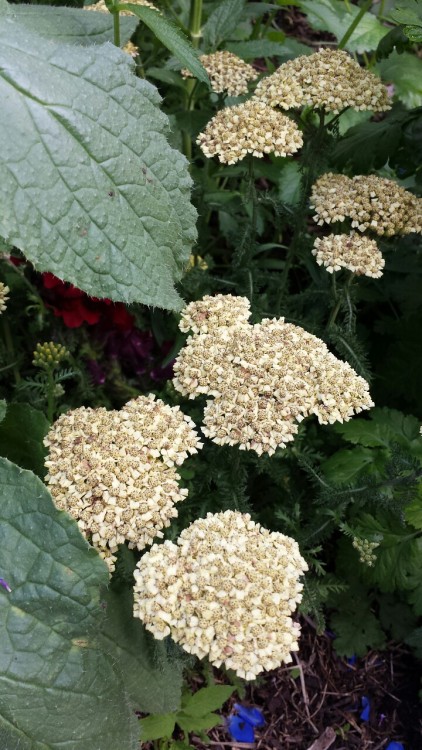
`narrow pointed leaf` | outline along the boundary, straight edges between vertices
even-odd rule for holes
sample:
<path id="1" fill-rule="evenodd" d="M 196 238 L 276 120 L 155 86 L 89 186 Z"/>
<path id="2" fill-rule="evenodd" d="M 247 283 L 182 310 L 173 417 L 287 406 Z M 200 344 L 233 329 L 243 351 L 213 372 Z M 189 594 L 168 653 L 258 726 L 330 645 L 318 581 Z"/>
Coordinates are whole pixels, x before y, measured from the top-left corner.
<path id="1" fill-rule="evenodd" d="M 118 4 L 117 9 L 130 11 L 140 19 L 150 29 L 166 48 L 172 52 L 173 54 L 183 66 L 188 68 L 195 77 L 209 85 L 209 79 L 205 70 L 199 60 L 199 56 L 196 50 L 182 32 L 170 21 L 158 12 L 150 8 L 129 3 Z"/>

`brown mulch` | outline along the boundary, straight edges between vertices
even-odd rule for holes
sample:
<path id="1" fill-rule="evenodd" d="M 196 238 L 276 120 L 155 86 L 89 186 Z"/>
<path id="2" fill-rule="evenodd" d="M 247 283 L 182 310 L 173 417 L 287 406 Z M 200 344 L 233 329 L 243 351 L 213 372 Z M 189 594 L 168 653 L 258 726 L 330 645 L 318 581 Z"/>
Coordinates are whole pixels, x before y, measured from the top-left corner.
<path id="1" fill-rule="evenodd" d="M 267 723 L 263 729 L 257 730 L 255 745 L 248 745 L 232 741 L 226 728 L 221 726 L 209 731 L 210 745 L 205 745 L 197 738 L 191 736 L 191 743 L 199 750 L 220 750 L 250 748 L 257 750 L 376 750 L 382 750 L 391 741 L 403 742 L 405 750 L 420 750 L 422 746 L 422 714 L 418 696 L 420 685 L 420 673 L 408 650 L 399 644 L 391 643 L 386 651 L 369 653 L 352 666 L 335 654 L 332 637 L 326 634 L 318 636 L 308 623 L 303 624 L 299 655 L 290 666 L 275 670 L 248 687 L 246 695 L 242 700 L 233 699 L 224 715 L 228 715 L 231 706 L 236 700 L 244 705 L 261 708 Z M 371 705 L 370 719 L 366 722 L 360 719 L 362 695 L 368 697 Z M 292 677 L 291 666 L 296 669 L 297 677 Z"/>

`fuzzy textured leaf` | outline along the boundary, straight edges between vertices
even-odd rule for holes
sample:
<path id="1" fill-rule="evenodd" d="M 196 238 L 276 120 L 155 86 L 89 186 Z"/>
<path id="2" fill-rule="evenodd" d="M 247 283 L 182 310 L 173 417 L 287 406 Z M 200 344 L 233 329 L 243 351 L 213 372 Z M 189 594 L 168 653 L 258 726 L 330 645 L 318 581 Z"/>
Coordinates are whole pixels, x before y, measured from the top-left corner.
<path id="1" fill-rule="evenodd" d="M 82 45 L 101 44 L 108 41 L 113 43 L 113 20 L 112 15 L 101 12 L 88 12 L 73 8 L 61 7 L 57 8 L 49 6 L 17 5 L 11 7 L 11 12 L 21 26 L 42 36 L 64 43 L 70 43 Z M 123 16 L 120 20 L 120 40 L 122 45 L 126 43 L 134 33 L 138 22 L 135 17 Z"/>
<path id="2" fill-rule="evenodd" d="M 209 84 L 209 78 L 199 59 L 198 53 L 189 41 L 182 33 L 179 28 L 166 18 L 156 11 L 145 6 L 136 5 L 129 3 L 118 4 L 118 9 L 131 11 L 136 16 L 151 30 L 166 48 L 170 50 L 181 64 L 189 69 L 194 76 L 205 83 Z"/>
<path id="3" fill-rule="evenodd" d="M 83 47 L 52 42 L 22 28 L 10 15 L 0 16 L 0 94 L 2 102 L 0 113 L 0 132 L 5 156 L 0 163 L 0 234 L 19 248 L 39 271 L 49 271 L 94 296 L 127 302 L 136 301 L 169 309 L 180 309 L 182 303 L 173 285 L 179 280 L 196 236 L 195 223 L 196 213 L 189 201 L 191 181 L 185 158 L 166 142 L 167 118 L 158 110 L 159 95 L 152 85 L 135 77 L 130 57 L 111 45 Z"/>
<path id="4" fill-rule="evenodd" d="M 300 9 L 307 15 L 308 20 L 312 27 L 318 30 L 329 31 L 340 41 L 351 25 L 359 11 L 357 6 L 338 0 L 299 0 Z M 348 51 L 361 53 L 376 49 L 380 41 L 388 31 L 373 14 L 367 12 L 363 16 L 345 46 Z"/>
<path id="5" fill-rule="evenodd" d="M 25 471 L 5 459 L 0 459 L 0 571 L 13 591 L 1 593 L 0 622 L 1 647 L 0 658 L 0 736 L 5 750 L 103 750 L 136 750 L 136 722 L 127 705 L 123 682 L 114 668 L 114 659 L 97 646 L 96 633 L 103 616 L 99 603 L 99 586 L 108 584 L 108 572 L 104 563 L 82 537 L 75 522 L 66 514 L 56 509 L 46 488 L 31 472 Z"/>

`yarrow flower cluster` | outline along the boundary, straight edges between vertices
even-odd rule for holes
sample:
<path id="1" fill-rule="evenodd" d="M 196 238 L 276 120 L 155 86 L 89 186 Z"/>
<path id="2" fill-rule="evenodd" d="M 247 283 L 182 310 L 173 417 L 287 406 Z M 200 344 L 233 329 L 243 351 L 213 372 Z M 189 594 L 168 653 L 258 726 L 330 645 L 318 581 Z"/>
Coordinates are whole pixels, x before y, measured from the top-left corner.
<path id="1" fill-rule="evenodd" d="M 96 409 L 81 407 L 60 416 L 53 425 L 44 441 L 49 450 L 45 464 L 48 470 L 46 481 L 57 507 L 68 512 L 76 519 L 81 530 L 97 549 L 113 571 L 117 546 L 127 540 L 130 548 L 142 549 L 157 537 L 163 537 L 162 528 L 170 525 L 170 519 L 177 516 L 176 503 L 184 500 L 188 493 L 177 484 L 180 478 L 175 467 L 201 447 L 193 422 L 176 407 L 171 407 L 151 395 L 138 397 L 130 401 L 119 411 L 109 411 L 101 407 Z"/>
<path id="2" fill-rule="evenodd" d="M 285 156 L 295 153 L 303 144 L 302 134 L 294 122 L 257 99 L 252 99 L 242 104 L 220 110 L 207 125 L 204 131 L 199 134 L 197 141 L 206 157 L 218 156 L 221 163 L 233 164 L 241 160 L 248 154 L 252 154 L 257 157 L 262 157 L 266 154 L 273 153 L 277 156 Z"/>
<path id="3" fill-rule="evenodd" d="M 343 234 L 339 235 L 331 234 L 325 237 L 315 239 L 313 253 L 319 266 L 323 265 L 330 274 L 345 267 L 357 275 L 364 275 L 374 278 L 378 278 L 382 276 L 385 261 L 375 241 L 352 231 L 349 235 Z"/>
<path id="4" fill-rule="evenodd" d="M 8 294 L 10 291 L 9 287 L 2 282 L 0 282 L 0 314 L 4 312 L 7 308 Z"/>
<path id="5" fill-rule="evenodd" d="M 258 77 L 258 72 L 250 65 L 236 55 L 228 51 L 218 51 L 211 54 L 201 55 L 199 59 L 209 76 L 212 90 L 217 93 L 227 92 L 230 96 L 238 96 L 248 91 L 248 82 L 254 80 Z M 183 69 L 181 73 L 184 78 L 192 77 L 192 73 L 187 69 Z"/>
<path id="6" fill-rule="evenodd" d="M 358 110 L 385 111 L 391 108 L 388 97 L 387 90 L 378 77 L 364 69 L 344 50 L 321 49 L 314 54 L 300 56 L 283 64 L 271 75 L 260 81 L 255 92 L 256 97 L 273 107 L 278 106 L 287 109 L 311 106 L 335 113 L 349 107 Z"/>
<path id="7" fill-rule="evenodd" d="M 341 174 L 326 173 L 315 182 L 312 189 L 311 204 L 316 213 L 315 221 L 320 225 L 350 219 L 352 226 L 362 232 L 369 230 L 379 235 L 390 236 L 422 231 L 422 201 L 392 180 L 372 175 L 358 175 L 351 178 Z"/>
<path id="8" fill-rule="evenodd" d="M 298 650 L 299 625 L 290 618 L 302 598 L 300 577 L 308 567 L 294 540 L 277 532 L 271 532 L 251 520 L 250 515 L 232 511 L 226 511 L 197 520 L 181 533 L 176 545 L 169 541 L 153 546 L 140 560 L 135 571 L 134 613 L 159 640 L 169 635 L 187 651 L 201 658 L 205 656 L 216 666 L 225 665 L 247 680 L 254 679 L 261 672 L 291 661 L 291 652 Z"/>
<path id="9" fill-rule="evenodd" d="M 105 12 L 106 13 L 110 13 L 104 0 L 100 0 L 96 3 L 88 6 L 84 6 L 85 10 Z M 157 11 L 160 12 L 158 8 L 152 3 L 147 0 L 130 0 L 131 3 L 135 5 L 145 6 Z M 120 16 L 128 16 L 133 15 L 131 11 L 120 11 Z"/>
<path id="10" fill-rule="evenodd" d="M 356 413 L 373 406 L 367 382 L 354 371 L 349 364 L 339 360 L 329 351 L 324 342 L 297 326 L 285 323 L 283 319 L 265 319 L 258 325 L 249 324 L 249 301 L 245 298 L 228 295 L 218 295 L 214 297 L 206 296 L 200 301 L 191 303 L 185 308 L 180 325 L 182 331 L 194 331 L 176 359 L 174 385 L 179 392 L 192 398 L 202 394 L 213 397 L 205 407 L 203 433 L 218 444 L 238 445 L 242 449 L 271 454 L 279 447 L 283 448 L 298 433 L 298 423 L 311 414 L 315 414 L 321 424 L 346 421 Z"/>

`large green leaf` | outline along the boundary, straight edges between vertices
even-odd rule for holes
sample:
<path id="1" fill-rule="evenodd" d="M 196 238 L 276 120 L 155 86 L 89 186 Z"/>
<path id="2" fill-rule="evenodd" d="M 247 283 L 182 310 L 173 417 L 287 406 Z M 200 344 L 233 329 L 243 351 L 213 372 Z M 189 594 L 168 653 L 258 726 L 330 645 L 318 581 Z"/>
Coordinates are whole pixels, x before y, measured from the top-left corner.
<path id="1" fill-rule="evenodd" d="M 231 41 L 226 43 L 225 48 L 242 58 L 247 60 L 259 57 L 277 57 L 284 61 L 288 60 L 303 54 L 310 54 L 314 51 L 309 47 L 293 39 L 287 38 L 283 41 L 273 41 L 270 39 L 265 39 L 242 41 Z"/>
<path id="2" fill-rule="evenodd" d="M 44 414 L 40 411 L 25 403 L 9 403 L 7 407 L 5 418 L 0 422 L 0 456 L 6 457 L 23 468 L 31 470 L 42 478 L 45 473 L 44 460 L 46 451 L 43 445 L 43 439 L 47 433 L 50 425 Z"/>
<path id="3" fill-rule="evenodd" d="M 106 611 L 106 617 L 101 637 L 105 647 L 118 655 L 119 663 L 125 677 L 125 685 L 133 709 L 147 713 L 161 714 L 177 710 L 180 706 L 183 668 L 185 664 L 183 660 L 171 655 L 168 651 L 166 642 L 156 640 L 147 632 L 139 619 L 133 617 L 133 588 L 125 588 L 120 591 L 104 591 L 103 600 Z"/>
<path id="4" fill-rule="evenodd" d="M 182 303 L 174 288 L 174 282 L 180 279 L 196 235 L 194 210 L 188 198 L 191 182 L 185 158 L 166 142 L 167 118 L 158 109 L 159 97 L 153 85 L 134 77 L 131 58 L 111 45 L 83 47 L 55 43 L 25 29 L 9 14 L 0 16 L 0 132 L 2 144 L 0 167 L 0 234 L 21 249 L 39 271 L 49 271 L 93 295 L 128 302 L 136 301 L 169 309 L 179 309 Z"/>
<path id="5" fill-rule="evenodd" d="M 405 52 L 401 54 L 393 52 L 388 59 L 380 61 L 377 65 L 377 69 L 384 81 L 394 84 L 394 94 L 399 99 L 410 109 L 422 105 L 422 61 L 415 55 Z"/>
<path id="6" fill-rule="evenodd" d="M 179 28 L 166 18 L 156 11 L 150 8 L 129 3 L 123 3 L 116 6 L 121 10 L 126 10 L 130 11 L 146 24 L 167 49 L 169 49 L 183 66 L 188 68 L 194 76 L 205 83 L 209 84 L 209 78 L 199 59 L 198 53 Z"/>
<path id="7" fill-rule="evenodd" d="M 1 747 L 10 750 L 136 750 L 136 721 L 127 704 L 123 682 L 114 668 L 115 659 L 98 647 L 96 634 L 104 614 L 99 603 L 99 585 L 107 585 L 108 575 L 106 566 L 82 537 L 75 522 L 66 514 L 56 509 L 44 485 L 30 472 L 22 470 L 5 459 L 0 459 L 0 572 L 11 588 L 10 594 L 1 588 L 0 627 L 0 729 Z"/>
<path id="8" fill-rule="evenodd" d="M 205 45 L 213 50 L 217 48 L 221 42 L 228 38 L 235 30 L 243 14 L 245 6 L 245 0 L 222 0 L 213 11 L 209 17 L 202 30 Z"/>
<path id="9" fill-rule="evenodd" d="M 109 41 L 113 42 L 113 15 L 100 12 L 88 12 L 73 8 L 60 7 L 56 8 L 49 6 L 17 5 L 11 7 L 11 11 L 20 24 L 28 30 L 57 41 L 82 45 L 99 44 Z M 126 43 L 134 33 L 138 23 L 135 17 L 124 16 L 120 20 L 120 28 L 121 44 Z"/>
<path id="10" fill-rule="evenodd" d="M 359 7 L 350 3 L 346 3 L 341 0 L 299 0 L 298 4 L 306 15 L 309 22 L 314 29 L 332 32 L 339 42 L 345 34 L 360 11 Z M 358 25 L 347 42 L 345 47 L 348 51 L 362 53 L 366 51 L 376 49 L 380 41 L 389 30 L 382 25 L 374 15 L 368 12 L 364 14 Z"/>

